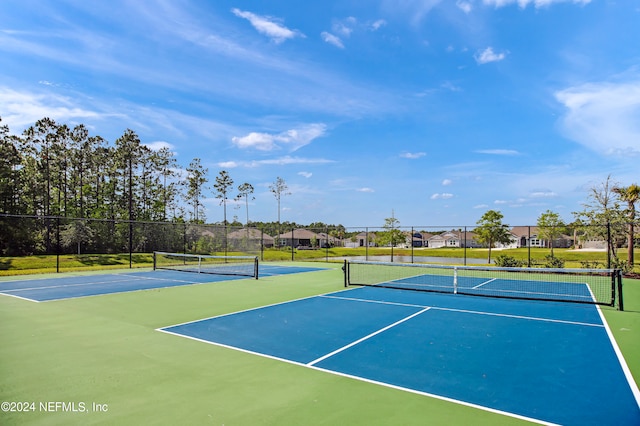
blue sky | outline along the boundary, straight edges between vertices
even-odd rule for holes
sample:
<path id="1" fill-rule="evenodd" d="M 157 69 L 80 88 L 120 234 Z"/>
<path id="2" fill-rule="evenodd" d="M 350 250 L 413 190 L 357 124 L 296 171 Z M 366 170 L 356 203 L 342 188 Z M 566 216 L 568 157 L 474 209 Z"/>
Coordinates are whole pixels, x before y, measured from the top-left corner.
<path id="1" fill-rule="evenodd" d="M 249 181 L 256 189 L 249 210 L 251 220 L 277 220 L 277 204 L 268 187 L 281 176 L 291 192 L 282 198 L 281 219 L 300 223 L 321 222 L 351 226 L 380 226 L 393 213 L 403 226 L 472 226 L 488 209 L 499 210 L 510 225 L 533 225 L 542 211 L 553 210 L 569 222 L 587 200 L 589 189 L 610 176 L 622 186 L 640 182 L 640 3 L 632 0 L 431 0 L 215 1 L 195 0 L 67 1 L 3 0 L 0 4 L 0 116 L 15 134 L 46 116 L 70 125 L 81 123 L 113 143 L 128 127 L 136 131 L 145 145 L 171 147 L 183 168 L 196 156 L 208 167 L 210 183 L 221 170 L 227 170 L 237 185 Z M 222 221 L 223 209 L 210 191 L 205 202 L 208 222 Z M 228 214 L 244 221 L 245 210 L 232 207 Z"/>

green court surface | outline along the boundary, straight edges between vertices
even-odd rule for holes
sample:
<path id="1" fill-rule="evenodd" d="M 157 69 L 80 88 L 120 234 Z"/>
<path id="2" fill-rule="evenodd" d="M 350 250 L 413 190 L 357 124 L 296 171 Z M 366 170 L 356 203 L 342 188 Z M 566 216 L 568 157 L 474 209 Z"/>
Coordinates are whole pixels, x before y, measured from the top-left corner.
<path id="1" fill-rule="evenodd" d="M 526 424 L 522 420 L 462 405 L 221 347 L 157 332 L 158 328 L 228 313 L 339 290 L 344 287 L 340 264 L 289 263 L 285 265 L 330 267 L 330 270 L 174 287 L 38 303 L 0 294 L 0 401 L 13 403 L 10 411 L 0 411 L 0 425 L 137 424 L 287 425 L 422 425 L 426 424 L 497 425 Z M 601 308 L 636 381 L 640 383 L 640 280 L 624 279 L 624 313 L 608 307 Z"/>

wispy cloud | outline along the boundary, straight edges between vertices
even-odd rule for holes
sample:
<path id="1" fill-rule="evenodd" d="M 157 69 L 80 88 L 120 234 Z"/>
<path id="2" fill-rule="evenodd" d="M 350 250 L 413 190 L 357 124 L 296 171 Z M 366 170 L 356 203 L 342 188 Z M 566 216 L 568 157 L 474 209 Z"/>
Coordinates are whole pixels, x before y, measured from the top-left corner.
<path id="1" fill-rule="evenodd" d="M 465 13 L 468 14 L 472 11 L 473 8 L 471 3 L 468 1 L 459 0 L 456 2 L 456 6 Z"/>
<path id="2" fill-rule="evenodd" d="M 507 156 L 511 156 L 520 155 L 519 151 L 507 149 L 486 149 L 482 150 L 479 150 L 473 151 L 480 154 L 496 155 Z"/>
<path id="3" fill-rule="evenodd" d="M 152 142 L 144 143 L 142 144 L 147 147 L 153 151 L 160 151 L 160 150 L 165 148 L 171 150 L 172 150 L 176 147 L 170 143 L 165 141 L 156 141 Z"/>
<path id="4" fill-rule="evenodd" d="M 344 45 L 341 39 L 337 36 L 328 32 L 324 31 L 322 33 L 321 31 L 321 36 L 322 40 L 341 49 L 344 49 Z"/>
<path id="5" fill-rule="evenodd" d="M 331 28 L 331 32 L 327 31 L 321 32 L 321 37 L 323 41 L 341 49 L 345 48 L 344 40 L 350 38 L 353 33 L 357 31 L 377 31 L 388 23 L 383 19 L 379 19 L 374 21 L 360 22 L 353 16 L 350 16 L 344 19 L 337 19 L 333 21 Z"/>
<path id="6" fill-rule="evenodd" d="M 361 192 L 367 193 L 371 193 L 376 192 L 371 188 L 367 187 L 364 187 L 356 189 L 356 191 Z"/>
<path id="7" fill-rule="evenodd" d="M 536 8 L 546 7 L 558 3 L 562 3 L 569 2 L 580 5 L 585 5 L 591 2 L 591 0 L 483 0 L 484 4 L 495 6 L 497 8 L 513 4 L 518 4 L 519 7 L 524 9 L 531 4 Z"/>
<path id="8" fill-rule="evenodd" d="M 453 198 L 454 195 L 450 193 L 433 193 L 435 194 L 431 195 L 430 199 L 434 200 L 441 199 L 448 199 Z"/>
<path id="9" fill-rule="evenodd" d="M 387 13 L 400 13 L 411 17 L 410 21 L 412 25 L 419 25 L 422 20 L 428 13 L 442 2 L 442 0 L 405 0 L 401 1 L 395 0 L 383 0 L 382 7 Z"/>
<path id="10" fill-rule="evenodd" d="M 369 26 L 371 30 L 376 31 L 378 30 L 387 24 L 386 20 L 382 19 L 378 19 L 370 24 Z"/>
<path id="11" fill-rule="evenodd" d="M 305 37 L 305 35 L 296 30 L 292 30 L 280 24 L 276 18 L 254 14 L 254 13 L 233 8 L 232 13 L 241 18 L 247 19 L 256 30 L 270 38 L 270 39 L 276 43 L 281 43 L 289 39 L 297 37 Z"/>
<path id="12" fill-rule="evenodd" d="M 225 162 L 221 162 L 217 163 L 217 166 L 224 169 L 231 169 L 236 168 L 240 166 L 240 164 L 234 161 L 223 161 Z"/>
<path id="13" fill-rule="evenodd" d="M 287 148 L 292 152 L 310 143 L 315 139 L 324 135 L 326 131 L 326 125 L 321 123 L 313 123 L 298 128 L 289 130 L 276 134 L 253 132 L 241 137 L 233 137 L 232 142 L 238 147 L 242 149 L 252 148 L 263 151 L 270 151 L 283 148 Z"/>
<path id="14" fill-rule="evenodd" d="M 97 110 L 80 106 L 78 100 L 53 93 L 43 92 L 38 93 L 25 91 L 18 91 L 5 87 L 0 87 L 0 110 L 2 114 L 3 123 L 9 125 L 11 129 L 15 127 L 19 128 L 33 124 L 38 120 L 45 117 L 49 117 L 55 120 L 64 122 L 92 118 L 98 118 L 106 114 Z"/>
<path id="15" fill-rule="evenodd" d="M 299 175 L 303 177 L 308 178 L 312 177 L 313 173 L 309 172 L 301 171 L 302 172 L 298 172 L 298 176 Z"/>
<path id="16" fill-rule="evenodd" d="M 309 164 L 325 164 L 334 163 L 334 161 L 332 160 L 320 158 L 306 158 L 298 157 L 284 156 L 284 157 L 246 162 L 242 162 L 238 163 L 239 166 L 252 167 L 256 167 L 264 165 L 286 165 Z"/>
<path id="17" fill-rule="evenodd" d="M 559 195 L 555 192 L 550 190 L 546 190 L 542 191 L 538 191 L 532 192 L 529 196 L 532 198 L 554 198 L 558 196 Z"/>
<path id="18" fill-rule="evenodd" d="M 573 87 L 555 93 L 556 100 L 567 109 L 560 121 L 563 133 L 569 138 L 600 154 L 627 156 L 635 156 L 640 155 L 640 92 L 640 79 L 636 75 L 633 80 L 617 83 L 602 82 L 585 84 Z"/>
<path id="19" fill-rule="evenodd" d="M 410 153 L 412 152 L 403 152 L 405 153 L 401 153 L 400 156 L 401 158 L 412 159 L 418 159 L 423 157 L 426 156 L 426 153 L 422 152 Z"/>
<path id="20" fill-rule="evenodd" d="M 442 185 L 444 186 L 448 186 L 452 185 L 453 181 L 449 179 L 445 179 L 442 181 Z"/>
<path id="21" fill-rule="evenodd" d="M 350 37 L 355 28 L 357 24 L 357 19 L 353 17 L 347 17 L 349 18 L 334 21 L 332 25 L 332 30 L 333 32 L 345 37 Z"/>
<path id="22" fill-rule="evenodd" d="M 506 57 L 506 53 L 495 53 L 492 47 L 488 47 L 481 51 L 476 52 L 474 56 L 476 62 L 480 65 L 504 60 Z"/>

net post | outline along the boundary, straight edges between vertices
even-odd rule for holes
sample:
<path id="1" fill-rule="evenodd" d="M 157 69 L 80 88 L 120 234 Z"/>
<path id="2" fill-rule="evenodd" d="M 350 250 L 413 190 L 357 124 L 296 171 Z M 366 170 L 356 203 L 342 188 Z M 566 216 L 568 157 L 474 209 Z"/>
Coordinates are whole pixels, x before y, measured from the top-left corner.
<path id="1" fill-rule="evenodd" d="M 154 251 L 153 254 L 153 269 L 154 271 L 157 270 L 157 257 L 156 253 L 158 252 Z"/>
<path id="2" fill-rule="evenodd" d="M 456 294 L 457 294 L 458 284 L 458 270 L 457 266 L 454 266 L 453 288 L 453 293 Z"/>
<path id="3" fill-rule="evenodd" d="M 344 262 L 342 269 L 343 270 L 344 282 L 344 286 L 345 288 L 349 286 L 348 275 L 348 264 L 349 266 L 348 260 L 345 259 Z"/>
<path id="4" fill-rule="evenodd" d="M 254 262 L 254 275 L 256 280 L 258 279 L 259 275 L 259 271 L 258 256 L 256 256 Z"/>
<path id="5" fill-rule="evenodd" d="M 616 270 L 617 281 L 618 297 L 618 310 L 620 311 L 624 311 L 623 298 L 622 270 Z"/>

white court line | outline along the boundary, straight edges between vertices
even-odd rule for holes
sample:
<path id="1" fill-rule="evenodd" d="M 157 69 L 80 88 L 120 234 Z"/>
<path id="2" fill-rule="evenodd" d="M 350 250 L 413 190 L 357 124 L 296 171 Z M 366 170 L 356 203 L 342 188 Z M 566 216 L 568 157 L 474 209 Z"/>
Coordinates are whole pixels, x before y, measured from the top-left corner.
<path id="1" fill-rule="evenodd" d="M 497 278 L 493 278 L 488 281 L 486 281 L 476 286 L 472 287 L 472 289 L 478 289 L 478 288 L 490 283 L 497 280 L 495 279 Z"/>
<path id="2" fill-rule="evenodd" d="M 67 288 L 85 286 L 101 285 L 110 284 L 131 283 L 138 281 L 148 280 L 159 281 L 176 282 L 188 284 L 196 284 L 199 282 L 171 279 L 135 276 L 123 274 L 113 274 L 116 276 L 121 277 L 125 277 L 126 279 L 99 281 L 91 282 L 91 281 L 75 284 L 65 284 L 36 287 L 2 289 L 2 292 L 15 292 L 35 290 L 42 290 L 60 288 Z M 61 280 L 65 278 L 56 278 Z"/>
<path id="3" fill-rule="evenodd" d="M 610 328 L 599 306 L 596 305 L 597 310 L 604 325 L 605 330 L 625 376 L 637 403 L 637 404 L 640 409 L 640 390 L 631 372 Z"/>
<path id="4" fill-rule="evenodd" d="M 454 308 L 448 308 L 433 306 L 428 307 L 434 310 L 438 310 L 474 314 L 481 315 L 502 317 L 527 320 L 548 322 L 595 327 L 605 327 L 601 324 L 598 324 L 581 322 L 555 319 L 551 318 L 533 317 L 509 314 L 495 313 L 483 311 L 466 310 Z M 421 308 L 425 308 L 428 306 L 420 305 L 416 305 L 383 301 L 377 301 L 365 299 L 354 298 L 325 295 L 318 296 L 319 297 L 349 300 L 361 302 L 385 304 L 401 306 L 408 306 Z"/>
<path id="5" fill-rule="evenodd" d="M 310 362 L 306 365 L 312 366 L 315 364 L 358 344 L 375 336 L 404 322 L 409 320 L 431 309 L 429 306 L 423 309 L 396 322 L 378 330 L 353 342 L 325 355 Z"/>
<path id="6" fill-rule="evenodd" d="M 405 304 L 335 296 L 330 294 L 309 296 L 290 301 L 280 302 L 269 305 L 244 310 L 183 323 L 156 329 L 158 331 L 166 334 L 236 351 L 311 369 L 350 379 L 398 390 L 428 397 L 473 408 L 492 413 L 543 425 L 553 426 L 557 424 L 525 416 L 440 395 L 391 384 L 324 368 L 312 365 L 337 352 L 337 350 L 323 357 L 309 363 L 304 363 L 226 344 L 167 330 L 167 328 L 190 324 L 231 315 L 258 310 L 269 307 L 281 305 L 317 297 L 340 299 L 363 302 L 423 308 L 422 310 L 385 328 L 387 329 L 431 309 L 425 306 Z M 382 329 L 347 346 L 351 346 L 383 331 Z M 338 350 L 338 351 L 346 349 L 346 347 Z"/>

